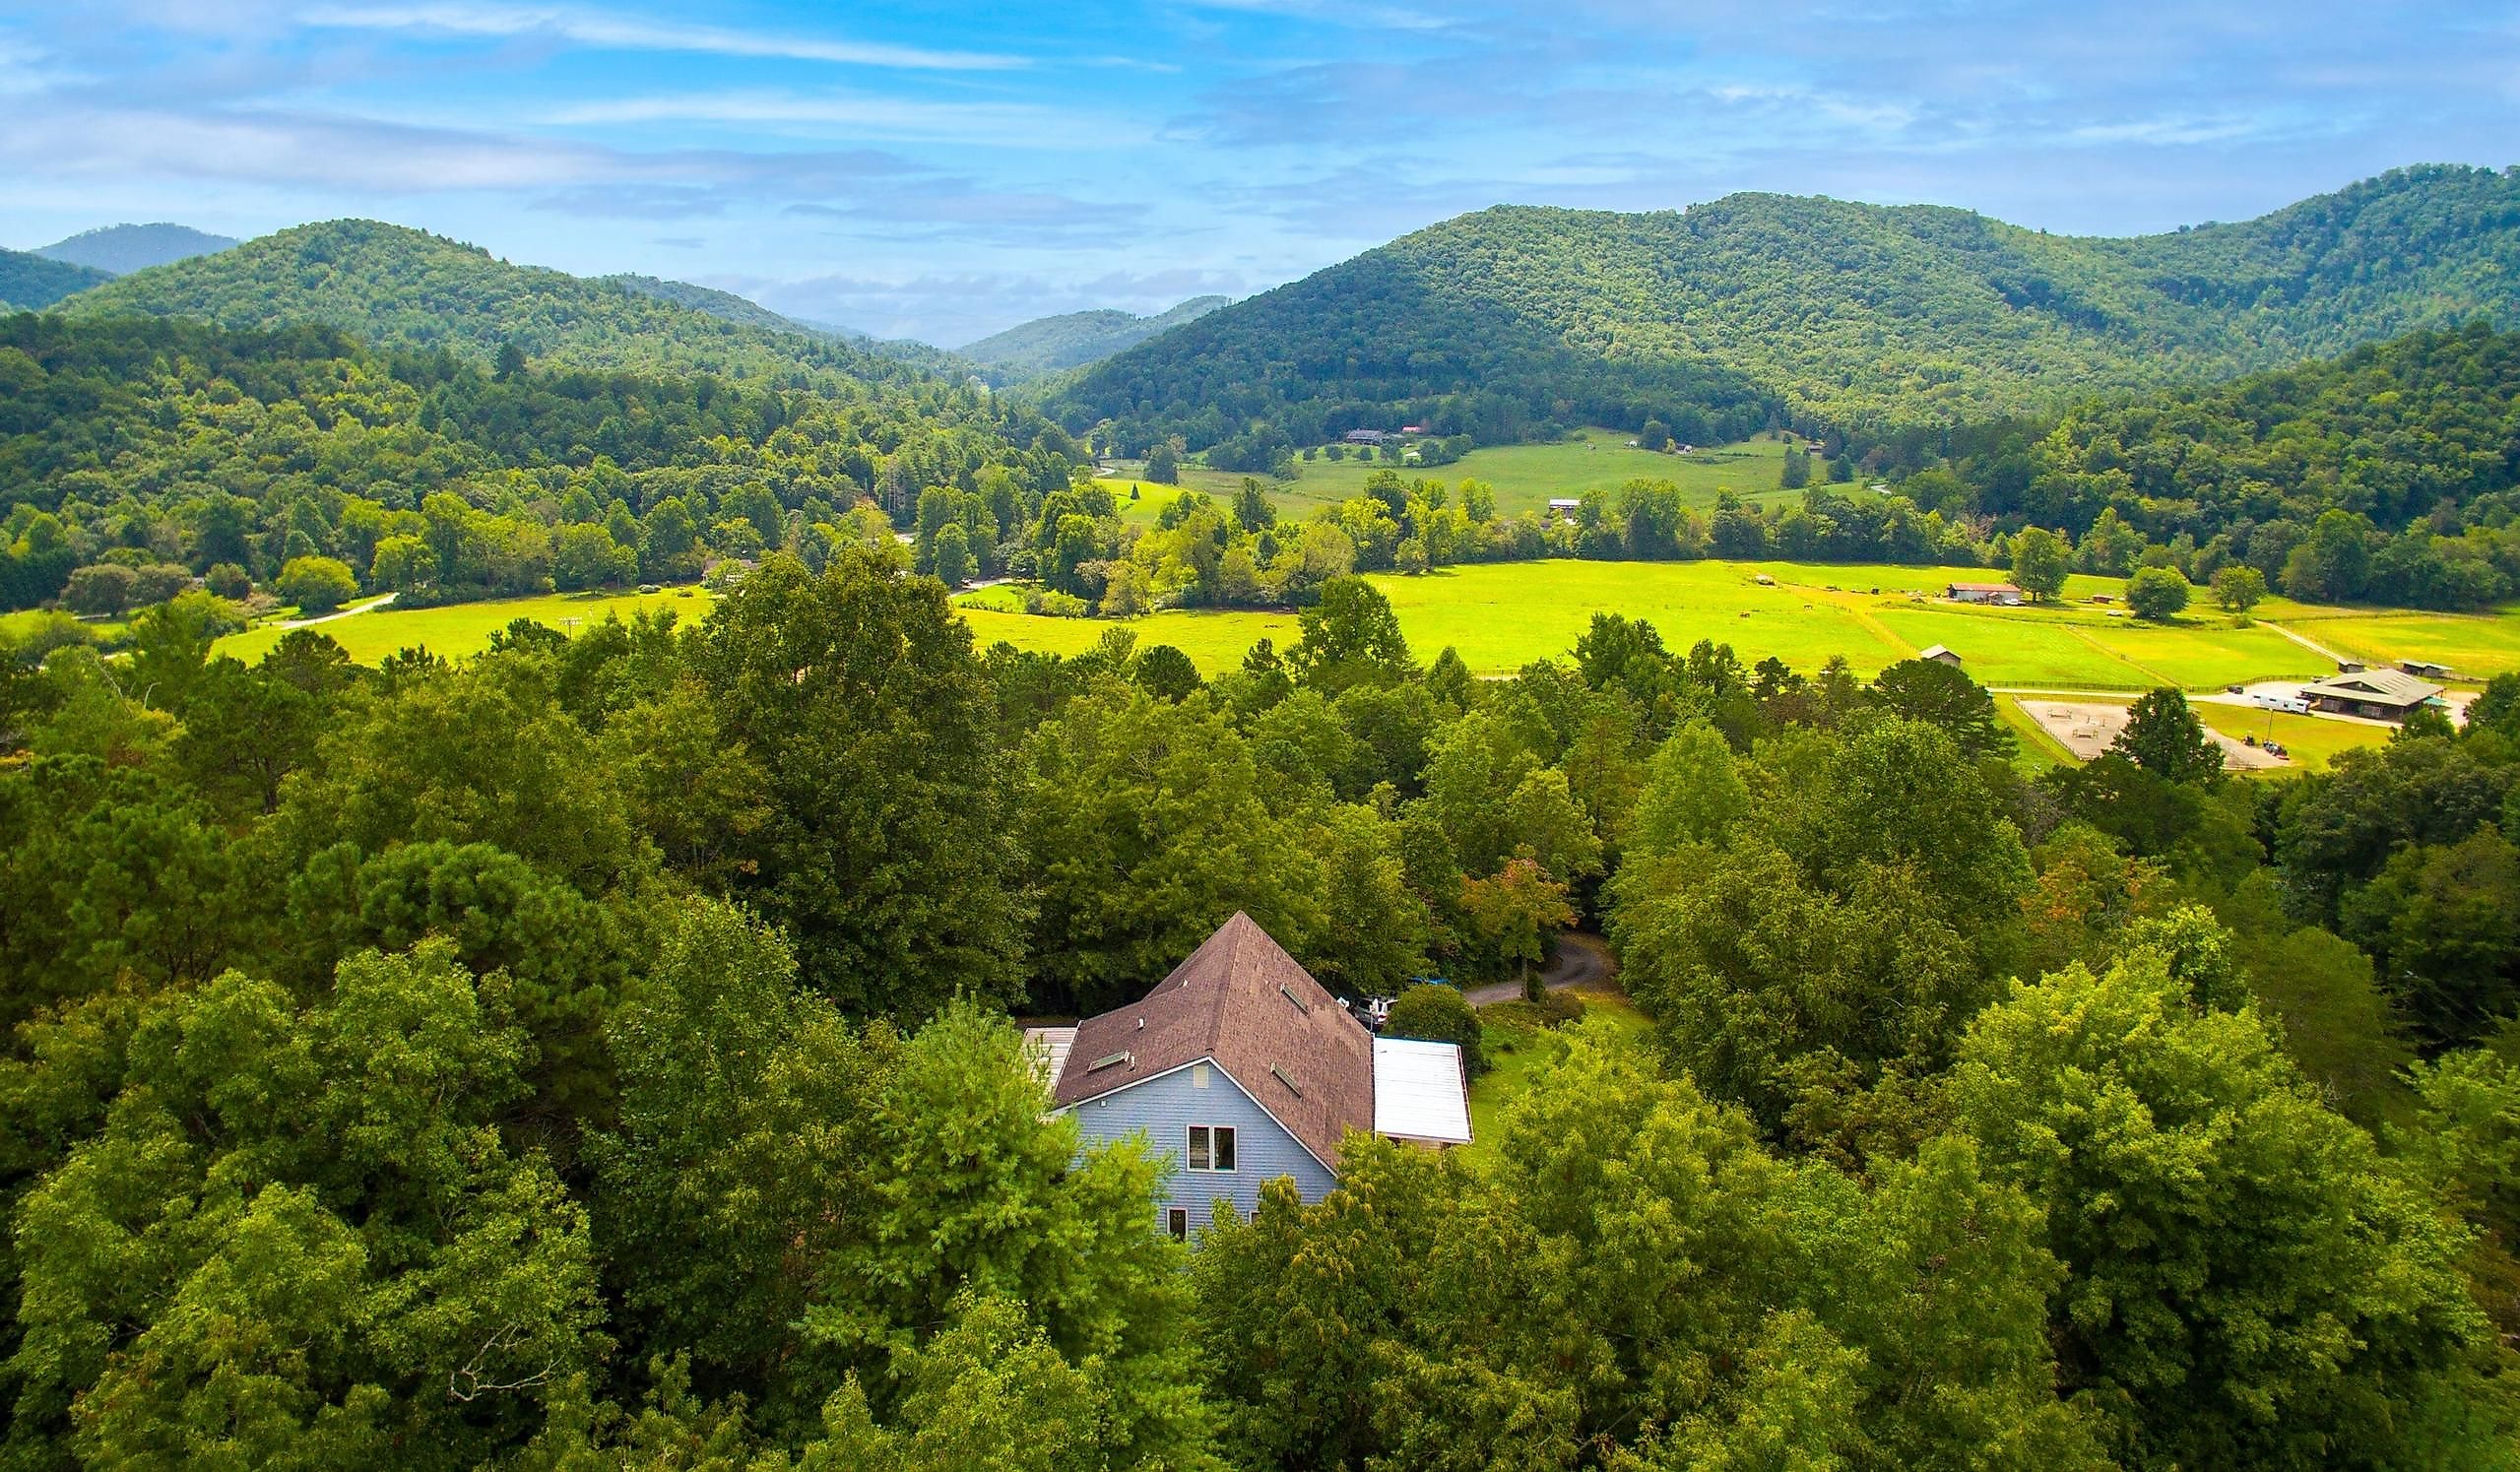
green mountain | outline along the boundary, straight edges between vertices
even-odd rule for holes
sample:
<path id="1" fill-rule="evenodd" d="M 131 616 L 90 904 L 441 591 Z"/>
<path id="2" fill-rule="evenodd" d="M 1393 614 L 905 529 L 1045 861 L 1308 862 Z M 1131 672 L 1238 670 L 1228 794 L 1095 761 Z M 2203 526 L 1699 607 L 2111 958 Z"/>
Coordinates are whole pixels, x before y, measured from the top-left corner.
<path id="1" fill-rule="evenodd" d="M 1161 314 L 1141 316 L 1111 308 L 1041 317 L 964 346 L 956 352 L 1012 381 L 1086 365 L 1111 356 L 1162 333 L 1227 306 L 1231 299 L 1221 294 L 1191 298 Z"/>
<path id="2" fill-rule="evenodd" d="M 636 275 L 617 275 L 594 279 L 601 283 L 688 307 L 741 324 L 837 342 L 865 353 L 944 377 L 964 378 L 976 371 L 976 365 L 959 355 L 916 340 L 885 340 L 843 326 L 785 316 L 736 293 L 682 282 Z"/>
<path id="3" fill-rule="evenodd" d="M 64 303 L 61 310 L 85 318 L 131 315 L 181 316 L 235 329 L 268 330 L 306 322 L 336 328 L 379 349 L 447 350 L 476 361 L 490 361 L 510 343 L 538 364 L 586 369 L 715 373 L 736 379 L 835 372 L 857 377 L 899 377 L 907 370 L 823 337 L 767 327 L 609 282 L 509 264 L 477 247 L 400 226 L 365 221 L 337 221 L 283 230 L 218 254 L 194 258 L 108 283 Z"/>
<path id="4" fill-rule="evenodd" d="M 2097 392 L 2232 376 L 2480 314 L 2520 320 L 2520 171 L 2431 165 L 2396 171 L 2251 221 L 2136 238 L 2057 237 L 1958 210 L 1745 194 L 1680 211 L 1633 215 L 1505 206 L 1457 218 L 1210 315 L 1092 367 L 1052 401 L 1071 426 L 1111 418 L 1124 448 L 1176 432 L 1227 464 L 1263 464 L 1275 446 L 1410 421 L 1494 442 L 1583 419 L 1635 427 L 1658 416 L 1683 439 L 1720 439 L 1775 413 L 1800 423 L 1879 430 L 2039 411 Z"/>
<path id="5" fill-rule="evenodd" d="M 25 310 L 42 309 L 65 297 L 110 280 L 108 272 L 52 260 L 38 254 L 0 249 L 0 302 Z"/>
<path id="6" fill-rule="evenodd" d="M 179 224 L 159 223 L 144 224 L 123 224 L 87 230 L 32 252 L 48 259 L 93 268 L 115 276 L 228 249 L 240 243 L 233 238 L 211 234 Z"/>

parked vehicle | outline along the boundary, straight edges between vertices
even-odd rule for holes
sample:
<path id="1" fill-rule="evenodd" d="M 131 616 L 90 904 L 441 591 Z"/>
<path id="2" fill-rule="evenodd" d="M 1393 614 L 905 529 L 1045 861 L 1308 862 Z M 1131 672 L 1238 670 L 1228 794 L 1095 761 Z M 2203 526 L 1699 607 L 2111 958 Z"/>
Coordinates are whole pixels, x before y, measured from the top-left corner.
<path id="1" fill-rule="evenodd" d="M 2298 693 L 2287 694 L 2271 691 L 2262 691 L 2251 696 L 2251 703 L 2261 709 L 2294 714 L 2309 714 L 2309 704 Z"/>

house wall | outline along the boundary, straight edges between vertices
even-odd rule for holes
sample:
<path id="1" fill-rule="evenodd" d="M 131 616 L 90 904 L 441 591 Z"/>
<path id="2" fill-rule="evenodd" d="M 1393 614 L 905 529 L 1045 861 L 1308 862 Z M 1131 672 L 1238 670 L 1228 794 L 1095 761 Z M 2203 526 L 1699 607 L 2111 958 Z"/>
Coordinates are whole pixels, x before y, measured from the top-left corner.
<path id="1" fill-rule="evenodd" d="M 1103 1097 L 1082 1102 L 1065 1111 L 1078 1121 L 1081 1144 L 1115 1141 L 1142 1132 L 1171 1167 L 1157 1203 L 1156 1222 L 1160 1228 L 1169 1207 L 1188 1207 L 1193 1233 L 1208 1225 L 1215 1200 L 1227 1197 L 1246 1219 L 1257 1210 L 1261 1184 L 1280 1176 L 1292 1177 L 1306 1202 L 1318 1201 L 1334 1185 L 1334 1178 L 1219 1067 L 1204 1064 L 1206 1084 L 1199 1088 L 1195 1064 Z M 1188 1171 L 1188 1129 L 1193 1124 L 1231 1126 L 1237 1131 L 1236 1169 L 1229 1173 Z"/>

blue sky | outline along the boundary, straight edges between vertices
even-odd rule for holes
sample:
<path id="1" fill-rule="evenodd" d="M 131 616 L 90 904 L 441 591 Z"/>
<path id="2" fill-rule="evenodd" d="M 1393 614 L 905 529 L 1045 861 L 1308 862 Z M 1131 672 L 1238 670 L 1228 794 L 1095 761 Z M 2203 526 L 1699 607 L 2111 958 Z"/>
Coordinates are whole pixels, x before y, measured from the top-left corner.
<path id="1" fill-rule="evenodd" d="M 1747 189 L 1958 205 L 2060 232 L 2132 233 L 2250 216 L 2402 163 L 2520 161 L 2520 6 L 2504 5 L 1800 3 L 1648 4 L 1625 0 L 1149 0 L 1145 3 L 605 5 L 481 0 L 85 0 L 69 5 L 0 0 L 0 242 L 26 248 L 97 224 L 166 219 L 238 236 L 352 214 L 424 226 L 516 259 L 585 273 L 636 271 L 728 287 L 795 314 L 953 345 L 1034 315 L 1101 304 L 1155 311 L 1191 293 L 1259 291 L 1447 216 L 1500 202 L 1658 210 Z"/>

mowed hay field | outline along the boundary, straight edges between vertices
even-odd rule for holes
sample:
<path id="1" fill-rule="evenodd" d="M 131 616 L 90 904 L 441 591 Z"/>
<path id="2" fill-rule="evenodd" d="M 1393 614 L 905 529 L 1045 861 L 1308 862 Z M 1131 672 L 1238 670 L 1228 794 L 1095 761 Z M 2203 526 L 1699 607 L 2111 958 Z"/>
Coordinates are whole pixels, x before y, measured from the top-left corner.
<path id="1" fill-rule="evenodd" d="M 522 617 L 567 632 L 601 622 L 614 613 L 626 621 L 637 610 L 673 609 L 680 619 L 695 621 L 705 615 L 715 597 L 701 589 L 667 588 L 656 594 L 568 594 L 407 609 L 390 607 L 325 620 L 309 627 L 336 640 L 355 663 L 373 665 L 404 648 L 420 647 L 445 659 L 461 659 L 487 649 L 492 635 Z M 214 652 L 251 664 L 257 661 L 291 631 L 275 622 L 222 638 Z"/>

